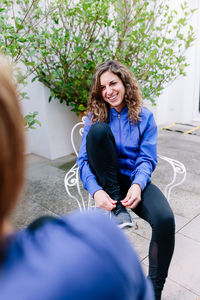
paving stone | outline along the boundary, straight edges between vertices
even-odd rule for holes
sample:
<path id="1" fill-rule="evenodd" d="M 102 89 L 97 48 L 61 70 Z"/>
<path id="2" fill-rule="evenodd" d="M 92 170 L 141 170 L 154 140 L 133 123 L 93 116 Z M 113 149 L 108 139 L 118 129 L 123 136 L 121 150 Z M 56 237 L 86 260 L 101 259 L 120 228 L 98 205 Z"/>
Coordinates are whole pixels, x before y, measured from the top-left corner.
<path id="1" fill-rule="evenodd" d="M 131 243 L 136 251 L 140 260 L 144 260 L 147 256 L 148 254 L 149 244 L 149 240 L 136 233 L 133 229 L 129 228 L 130 229 L 124 229 L 123 231 L 128 238 Z"/>
<path id="2" fill-rule="evenodd" d="M 199 298 L 197 294 L 193 293 L 189 290 L 182 286 L 176 282 L 168 278 L 167 278 L 165 283 L 162 295 L 162 300 L 198 300 Z M 148 264 L 143 262 L 142 263 L 142 267 L 146 276 L 148 275 Z M 146 260 L 145 261 L 146 263 Z"/>
<path id="3" fill-rule="evenodd" d="M 200 296 L 192 292 L 188 289 L 169 279 L 167 279 L 165 285 L 165 286 L 163 291 L 162 300 L 180 300 L 178 299 L 185 300 L 198 300 Z"/>
<path id="4" fill-rule="evenodd" d="M 45 167 L 43 165 L 33 168 L 33 167 L 27 171 L 27 184 L 26 197 L 46 208 L 52 212 L 58 214 L 66 214 L 78 208 L 77 203 L 67 195 L 64 185 L 64 177 L 66 172 L 57 168 L 48 165 Z M 71 193 L 75 194 L 76 192 L 75 190 Z"/>
<path id="5" fill-rule="evenodd" d="M 179 150 L 185 151 L 188 153 L 192 152 L 193 153 L 198 154 L 199 151 L 198 151 L 200 140 L 199 136 L 191 135 L 187 135 L 174 132 L 168 132 L 163 130 L 159 130 L 158 135 L 158 152 L 161 152 L 168 149 L 172 149 L 175 148 Z"/>
<path id="6" fill-rule="evenodd" d="M 60 215 L 61 214 L 66 214 L 78 208 L 78 207 L 74 200 L 69 198 L 66 193 L 63 183 L 60 183 L 62 182 L 50 184 L 52 183 L 46 182 L 45 184 L 41 184 L 41 182 L 39 181 L 33 183 L 29 183 L 29 187 L 31 187 L 31 191 L 33 191 L 36 184 L 36 188 L 37 192 L 34 192 L 32 195 L 29 188 L 26 194 L 26 197 L 46 208 L 52 212 Z M 38 191 L 38 186 L 40 186 L 40 188 Z"/>
<path id="7" fill-rule="evenodd" d="M 172 132 L 177 132 L 183 134 L 183 133 L 189 135 L 195 135 L 200 136 L 200 132 L 199 123 L 198 125 L 192 124 L 188 122 L 189 123 L 177 123 L 171 124 L 174 126 L 165 126 L 161 129 L 164 130 L 166 130 Z"/>
<path id="8" fill-rule="evenodd" d="M 176 232 L 178 232 L 185 226 L 190 222 L 190 219 L 179 215 L 175 214 L 175 220 L 176 228 Z"/>
<path id="9" fill-rule="evenodd" d="M 186 191 L 181 190 L 177 188 L 178 189 L 174 189 L 170 200 L 170 204 L 174 213 L 183 217 L 190 219 L 192 219 L 197 216 L 200 212 L 200 195 L 192 192 Z"/>
<path id="10" fill-rule="evenodd" d="M 27 170 L 25 176 L 28 179 L 33 181 L 35 180 L 39 180 L 41 179 L 45 181 L 52 180 L 60 180 L 60 178 L 63 178 L 64 181 L 64 176 L 66 172 L 50 165 L 50 164 L 48 161 L 47 163 L 41 162 L 40 164 L 28 165 Z"/>
<path id="11" fill-rule="evenodd" d="M 49 163 L 49 159 L 33 154 L 29 154 L 27 155 L 26 156 L 26 165 L 27 167 L 39 165 L 45 165 Z"/>
<path id="12" fill-rule="evenodd" d="M 136 234 L 141 236 L 147 239 L 148 240 L 152 239 L 151 238 L 152 231 L 150 226 L 147 222 L 140 218 L 137 218 L 136 220 L 138 228 L 138 229 L 134 231 Z M 137 217 L 134 213 L 131 212 L 131 216 L 134 218 Z"/>
<path id="13" fill-rule="evenodd" d="M 187 170 L 186 178 L 185 179 L 184 183 L 172 189 L 172 195 L 174 191 L 174 190 L 179 189 L 187 191 L 191 191 L 194 193 L 199 194 L 199 189 L 200 175 L 195 174 L 190 172 Z M 169 169 L 165 166 L 161 165 L 159 165 L 158 170 L 156 169 L 152 176 L 152 182 L 156 184 L 157 186 L 161 186 L 163 190 L 164 186 L 163 182 L 164 183 L 169 183 L 172 178 L 172 173 L 170 169 L 168 173 L 167 170 Z M 177 179 L 182 178 L 180 175 Z"/>
<path id="14" fill-rule="evenodd" d="M 193 239 L 199 242 L 200 242 L 200 215 L 198 216 L 192 220 L 189 224 L 186 224 L 188 225 L 184 227 L 178 232 L 181 233 L 183 235 Z"/>
<path id="15" fill-rule="evenodd" d="M 18 229 L 23 228 L 27 226 L 33 221 L 39 217 L 46 215 L 57 217 L 59 217 L 58 216 L 49 210 L 45 208 L 31 200 L 29 198 L 28 202 L 27 199 L 23 198 L 22 198 L 17 207 L 15 211 L 11 216 L 10 219 L 12 224 Z"/>
<path id="16" fill-rule="evenodd" d="M 176 245 L 169 272 L 169 278 L 174 281 L 177 282 L 182 286 L 189 290 L 196 295 L 200 295 L 200 287 L 199 283 L 200 275 L 200 254 L 199 256 L 200 250 L 200 243 L 179 233 L 176 233 Z"/>
<path id="17" fill-rule="evenodd" d="M 162 152 L 162 155 L 166 156 L 179 161 L 183 163 L 185 165 L 186 169 L 186 171 L 193 174 L 200 175 L 199 164 L 200 164 L 199 159 L 199 153 L 188 152 L 185 150 L 178 150 L 177 152 L 177 149 L 169 149 L 169 148 L 166 150 L 158 153 L 161 154 Z M 162 164 L 161 167 L 162 169 Z M 200 141 L 200 138 L 199 139 Z M 198 146 L 199 148 L 199 145 Z"/>
<path id="18" fill-rule="evenodd" d="M 182 299 L 186 299 L 184 300 L 191 299 L 197 300 L 200 296 L 200 285 L 199 287 L 200 269 L 199 267 L 200 263 L 200 255 L 199 257 L 200 249 L 200 243 L 193 240 L 178 233 L 176 235 L 175 249 L 173 257 L 170 265 L 167 282 L 164 288 L 164 296 L 163 300 L 168 300 L 175 299 L 173 300 Z M 143 262 L 143 268 L 147 274 L 148 262 L 147 257 Z M 169 282 L 176 284 L 174 286 L 168 285 Z M 178 298 L 178 296 L 180 293 L 182 297 Z"/>

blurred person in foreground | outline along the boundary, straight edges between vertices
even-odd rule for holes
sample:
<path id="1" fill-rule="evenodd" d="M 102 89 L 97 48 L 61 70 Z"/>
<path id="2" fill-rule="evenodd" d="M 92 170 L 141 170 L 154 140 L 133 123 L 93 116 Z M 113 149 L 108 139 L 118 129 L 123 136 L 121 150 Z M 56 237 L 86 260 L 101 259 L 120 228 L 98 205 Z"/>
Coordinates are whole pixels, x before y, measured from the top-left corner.
<path id="1" fill-rule="evenodd" d="M 104 299 L 115 300 L 153 299 L 153 292 L 150 282 L 146 280 L 135 252 L 125 237 L 109 218 L 99 212 L 90 212 L 83 214 L 77 212 L 67 217 L 58 218 L 46 217 L 39 218 L 26 228 L 16 232 L 9 222 L 9 216 L 16 204 L 23 184 L 24 174 L 24 126 L 18 102 L 16 90 L 9 73 L 9 68 L 4 58 L 0 56 L 0 144 L 1 148 L 0 157 L 0 300 L 18 300 L 59 300 L 70 299 L 100 300 Z"/>

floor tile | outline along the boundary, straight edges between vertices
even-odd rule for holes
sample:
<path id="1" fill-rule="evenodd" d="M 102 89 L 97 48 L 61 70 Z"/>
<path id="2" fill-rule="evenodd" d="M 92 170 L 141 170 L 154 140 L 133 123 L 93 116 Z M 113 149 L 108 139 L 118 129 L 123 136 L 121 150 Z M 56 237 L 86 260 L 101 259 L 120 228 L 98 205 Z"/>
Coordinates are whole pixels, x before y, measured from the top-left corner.
<path id="1" fill-rule="evenodd" d="M 176 214 L 175 215 L 176 231 L 177 232 L 183 227 L 190 221 L 190 219 Z"/>
<path id="2" fill-rule="evenodd" d="M 178 233 L 176 235 L 175 249 L 173 257 L 170 266 L 168 275 L 168 279 L 175 283 L 179 286 L 178 289 L 182 289 L 179 287 L 183 287 L 188 291 L 193 295 L 189 296 L 193 297 L 194 294 L 194 300 L 199 300 L 198 297 L 200 298 L 200 283 L 199 285 L 200 273 L 200 243 L 193 240 Z M 144 270 L 147 271 L 148 261 L 147 257 L 143 262 L 142 260 Z M 171 293 L 169 288 L 165 293 L 168 298 L 165 298 L 171 300 L 168 295 Z M 185 298 L 172 298 L 176 300 L 183 299 L 187 300 L 186 296 Z M 179 292 L 177 290 L 176 293 L 175 294 Z"/>
<path id="3" fill-rule="evenodd" d="M 11 222 L 16 229 L 24 228 L 37 218 L 42 216 L 45 215 L 53 216 L 57 217 L 57 215 L 52 212 L 46 208 L 45 208 L 39 204 L 29 199 L 27 202 L 27 200 L 22 198 L 20 202 L 18 204 L 14 212 L 11 216 L 10 218 Z"/>
<path id="4" fill-rule="evenodd" d="M 173 281 L 169 279 L 167 279 L 165 285 L 162 296 L 162 300 L 196 300 L 199 298 L 198 295 L 197 295 L 193 293 L 189 290 Z"/>
<path id="5" fill-rule="evenodd" d="M 199 300 L 197 295 L 193 293 L 189 290 L 179 284 L 168 278 L 167 277 L 166 282 L 163 291 L 162 296 L 162 300 Z M 142 267 L 145 275 L 147 276 L 148 274 L 148 268 L 147 261 L 146 259 L 146 263 L 142 262 Z"/>
<path id="6" fill-rule="evenodd" d="M 174 189 L 170 202 L 170 204 L 174 213 L 181 216 L 186 218 L 191 219 L 195 217 L 199 214 L 200 214 L 200 201 L 199 194 L 197 194 L 191 191 L 185 191 L 178 188 L 176 189 Z"/>
<path id="7" fill-rule="evenodd" d="M 199 242 L 200 242 L 200 215 L 198 216 L 192 220 L 192 221 L 179 231 L 179 233 L 183 234 L 183 235 L 191 238 Z"/>
<path id="8" fill-rule="evenodd" d="M 126 235 L 136 251 L 141 261 L 142 260 L 148 255 L 149 242 L 150 241 L 145 238 L 135 233 L 133 229 L 129 228 L 131 229 L 125 229 L 124 231 L 125 235 Z"/>
<path id="9" fill-rule="evenodd" d="M 169 278 L 189 290 L 195 294 L 200 295 L 200 243 L 182 235 L 183 234 L 177 233 L 176 236 L 176 245 L 174 253 L 169 271 Z"/>

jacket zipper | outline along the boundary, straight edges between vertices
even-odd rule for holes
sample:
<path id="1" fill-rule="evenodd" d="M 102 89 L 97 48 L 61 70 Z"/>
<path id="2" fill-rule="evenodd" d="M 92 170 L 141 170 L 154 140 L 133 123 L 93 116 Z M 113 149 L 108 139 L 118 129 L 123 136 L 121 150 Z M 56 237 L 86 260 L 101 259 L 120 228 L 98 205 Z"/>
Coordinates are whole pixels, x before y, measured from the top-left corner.
<path id="1" fill-rule="evenodd" d="M 118 113 L 119 127 L 119 143 L 120 141 L 119 146 L 119 154 L 121 154 L 121 126 L 120 117 L 121 119 L 120 113 Z"/>

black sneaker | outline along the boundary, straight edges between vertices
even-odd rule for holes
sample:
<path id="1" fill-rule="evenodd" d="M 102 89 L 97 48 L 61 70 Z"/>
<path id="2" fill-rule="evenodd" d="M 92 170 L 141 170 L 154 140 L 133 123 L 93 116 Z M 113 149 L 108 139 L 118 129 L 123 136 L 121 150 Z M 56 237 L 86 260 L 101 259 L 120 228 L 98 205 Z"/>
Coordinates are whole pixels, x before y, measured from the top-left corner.
<path id="1" fill-rule="evenodd" d="M 131 216 L 124 206 L 120 203 L 117 203 L 116 208 L 111 211 L 111 215 L 114 216 L 115 216 L 115 220 L 119 228 L 130 227 L 134 226 L 133 225 Z"/>

